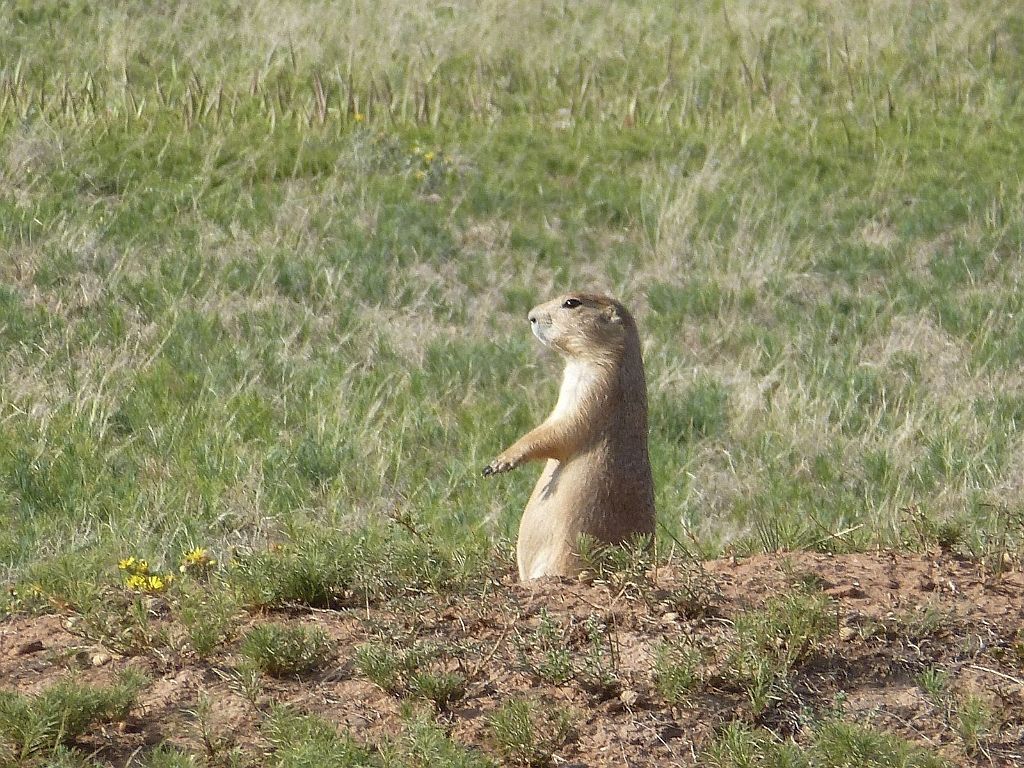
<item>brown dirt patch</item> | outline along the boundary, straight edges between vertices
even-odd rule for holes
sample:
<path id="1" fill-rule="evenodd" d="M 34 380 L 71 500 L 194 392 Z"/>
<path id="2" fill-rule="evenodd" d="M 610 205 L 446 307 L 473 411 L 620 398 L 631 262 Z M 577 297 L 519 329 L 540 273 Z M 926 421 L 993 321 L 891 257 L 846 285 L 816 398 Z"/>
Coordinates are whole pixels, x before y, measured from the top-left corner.
<path id="1" fill-rule="evenodd" d="M 354 647 L 367 641 L 425 642 L 445 649 L 437 668 L 461 673 L 467 680 L 466 695 L 437 717 L 455 741 L 495 754 L 486 718 L 511 697 L 526 697 L 571 713 L 573 736 L 556 753 L 556 765 L 693 766 L 717 727 L 738 719 L 802 741 L 814 719 L 834 715 L 890 731 L 942 753 L 953 765 L 1011 766 L 1024 764 L 1024 580 L 1019 571 L 995 576 L 947 555 L 920 557 L 885 553 L 836 556 L 796 553 L 707 562 L 702 572 L 716 596 L 709 616 L 689 616 L 678 590 L 693 585 L 693 573 L 670 565 L 659 569 L 642 593 L 616 591 L 608 585 L 547 580 L 520 586 L 507 580 L 492 584 L 483 596 L 445 598 L 423 595 L 353 611 L 292 610 L 249 617 L 253 624 L 271 619 L 319 626 L 337 643 L 337 659 L 328 669 L 304 681 L 265 680 L 254 705 L 233 678 L 237 645 L 206 662 L 169 647 L 126 659 L 70 633 L 67 616 L 9 617 L 0 624 L 0 679 L 4 688 L 32 693 L 66 675 L 101 682 L 129 664 L 144 669 L 152 680 L 126 723 L 96 729 L 83 744 L 104 764 L 127 765 L 138 749 L 165 742 L 202 754 L 213 747 L 238 746 L 258 764 L 265 745 L 259 725 L 267 706 L 278 701 L 327 718 L 365 744 L 374 744 L 401 731 L 400 700 L 360 676 L 353 663 Z M 797 665 L 791 679 L 791 694 L 756 716 L 743 689 L 726 681 L 722 651 L 734 641 L 732 618 L 797 585 L 810 585 L 831 597 L 835 630 Z M 659 643 L 684 637 L 707 654 L 699 687 L 679 706 L 668 706 L 653 684 L 652 667 Z M 922 670 L 938 667 L 948 675 L 950 698 L 979 695 L 993 711 L 996 725 L 971 755 L 950 720 L 949 709 L 929 698 L 918 683 Z M 569 651 L 571 674 L 559 683 L 542 676 L 544 631 Z M 202 699 L 212 704 L 204 726 L 195 715 Z"/>

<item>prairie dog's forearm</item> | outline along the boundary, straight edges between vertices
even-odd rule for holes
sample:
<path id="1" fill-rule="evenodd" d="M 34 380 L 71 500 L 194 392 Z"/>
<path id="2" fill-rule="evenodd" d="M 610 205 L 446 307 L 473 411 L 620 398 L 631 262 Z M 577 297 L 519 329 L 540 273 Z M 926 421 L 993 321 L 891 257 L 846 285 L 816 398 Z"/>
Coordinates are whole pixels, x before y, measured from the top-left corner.
<path id="1" fill-rule="evenodd" d="M 490 475 L 508 471 L 528 461 L 546 459 L 562 460 L 573 452 L 573 446 L 568 444 L 571 439 L 571 431 L 563 419 L 552 422 L 546 422 L 535 428 L 520 438 L 501 454 L 484 469 L 484 475 Z"/>

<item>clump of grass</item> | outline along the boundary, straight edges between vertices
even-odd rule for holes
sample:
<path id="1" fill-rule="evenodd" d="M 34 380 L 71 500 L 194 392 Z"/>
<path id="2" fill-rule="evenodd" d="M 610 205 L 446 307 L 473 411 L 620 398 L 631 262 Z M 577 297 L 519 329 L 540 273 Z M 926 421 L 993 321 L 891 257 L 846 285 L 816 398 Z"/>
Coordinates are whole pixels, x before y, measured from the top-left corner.
<path id="1" fill-rule="evenodd" d="M 515 640 L 520 662 L 525 669 L 540 680 L 555 685 L 562 685 L 573 679 L 584 689 L 605 699 L 615 695 L 620 690 L 618 645 L 614 628 L 593 613 L 581 622 L 573 620 L 561 625 L 543 608 L 539 615 L 537 626 L 530 632 L 518 635 Z"/>
<path id="2" fill-rule="evenodd" d="M 47 768 L 103 768 L 101 763 L 93 759 L 86 750 L 60 745 L 51 752 L 45 755 L 45 764 L 37 760 L 30 760 L 24 764 L 33 766 L 43 764 Z"/>
<path id="3" fill-rule="evenodd" d="M 639 536 L 621 544 L 615 545 L 604 544 L 589 536 L 580 536 L 577 547 L 583 570 L 582 577 L 607 582 L 613 589 L 625 593 L 641 595 L 648 593 L 653 585 L 647 573 L 655 562 L 652 543 L 649 537 Z"/>
<path id="4" fill-rule="evenodd" d="M 675 573 L 668 594 L 663 597 L 662 602 L 664 608 L 669 611 L 678 613 L 687 618 L 702 618 L 717 615 L 723 598 L 720 587 L 713 576 L 704 569 L 703 561 L 687 553 L 683 553 L 678 561 L 673 562 Z"/>
<path id="5" fill-rule="evenodd" d="M 202 743 L 205 762 L 212 765 L 223 765 L 232 766 L 241 764 L 241 747 L 235 732 L 217 723 L 214 717 L 215 702 L 208 692 L 200 691 L 197 696 L 195 707 L 187 712 L 190 716 L 189 731 Z"/>
<path id="6" fill-rule="evenodd" d="M 768 599 L 762 607 L 742 613 L 735 619 L 734 626 L 739 643 L 771 657 L 783 668 L 789 669 L 813 651 L 820 640 L 829 632 L 833 625 L 833 617 L 829 610 L 831 603 L 828 597 L 818 592 L 801 589 L 796 589 L 786 594 Z"/>
<path id="7" fill-rule="evenodd" d="M 199 768 L 200 763 L 197 757 L 170 746 L 160 745 L 141 758 L 140 768 Z"/>
<path id="8" fill-rule="evenodd" d="M 395 696 L 418 698 L 430 701 L 439 709 L 445 709 L 449 704 L 462 698 L 465 694 L 466 679 L 460 674 L 437 669 L 437 664 L 444 654 L 442 647 L 416 642 L 406 649 L 392 644 L 378 643 L 365 643 L 356 648 L 354 660 L 357 669 L 383 690 Z"/>
<path id="9" fill-rule="evenodd" d="M 271 606 L 289 603 L 298 603 L 318 608 L 343 607 L 352 597 L 356 582 L 358 556 L 352 541 L 340 541 L 318 536 L 294 545 L 282 545 L 272 550 L 238 556 L 228 575 L 244 600 L 258 606 Z"/>
<path id="10" fill-rule="evenodd" d="M 486 756 L 453 740 L 438 726 L 433 717 L 433 713 L 405 704 L 402 708 L 402 731 L 397 738 L 389 740 L 379 746 L 384 765 L 391 766 L 450 766 L 454 768 L 495 768 L 494 762 Z"/>
<path id="11" fill-rule="evenodd" d="M 178 598 L 172 609 L 185 630 L 189 648 L 201 658 L 206 658 L 234 635 L 234 624 L 240 612 L 240 607 L 234 593 L 221 584 L 215 584 L 211 586 L 204 585 L 197 589 L 184 587 L 179 591 Z"/>
<path id="12" fill-rule="evenodd" d="M 586 638 L 586 645 L 582 660 L 575 667 L 575 678 L 584 689 L 605 699 L 617 695 L 621 689 L 619 670 L 620 661 L 618 643 L 613 626 L 592 614 L 586 618 L 583 627 Z"/>
<path id="13" fill-rule="evenodd" d="M 454 702 L 461 700 L 466 695 L 466 679 L 459 673 L 439 671 L 416 673 L 410 681 L 409 689 L 411 696 L 432 702 L 438 710 L 445 710 Z"/>
<path id="14" fill-rule="evenodd" d="M 656 647 L 653 671 L 653 678 L 656 689 L 667 702 L 674 705 L 682 702 L 701 682 L 701 666 L 703 662 L 703 656 L 699 650 L 685 641 L 671 641 L 662 643 Z"/>
<path id="15" fill-rule="evenodd" d="M 929 666 L 920 672 L 917 678 L 917 682 L 931 702 L 936 706 L 942 706 L 947 698 L 949 687 L 949 673 L 937 666 Z"/>
<path id="16" fill-rule="evenodd" d="M 573 732 L 570 715 L 564 709 L 522 699 L 514 699 L 505 703 L 486 719 L 488 730 L 497 750 L 508 764 L 538 768 L 551 765 L 557 750 L 567 743 Z"/>
<path id="17" fill-rule="evenodd" d="M 574 677 L 575 673 L 571 651 L 567 643 L 566 629 L 551 617 L 545 609 L 541 609 L 537 626 L 533 631 L 526 635 L 517 637 L 517 647 L 521 662 L 529 672 L 545 682 L 555 685 L 561 685 Z"/>
<path id="18" fill-rule="evenodd" d="M 484 570 L 490 564 L 483 550 L 469 547 L 460 552 L 434 536 L 417 531 L 416 535 L 365 530 L 354 534 L 297 533 L 291 540 L 268 551 L 251 553 L 238 557 L 228 577 L 244 600 L 260 607 L 295 603 L 324 608 L 337 608 L 390 598 L 414 590 L 461 593 L 479 589 L 488 582 Z"/>
<path id="19" fill-rule="evenodd" d="M 251 629 L 244 637 L 240 651 L 257 669 L 274 677 L 299 677 L 313 673 L 327 666 L 334 658 L 334 645 L 323 630 L 313 627 L 269 623 Z"/>
<path id="20" fill-rule="evenodd" d="M 832 618 L 829 612 L 830 600 L 820 593 L 803 590 L 797 590 L 783 596 L 770 599 L 760 608 L 742 613 L 734 621 L 735 644 L 724 665 L 725 676 L 734 676 L 747 693 L 755 715 L 760 715 L 772 705 L 784 699 L 788 690 L 788 677 L 790 670 L 815 650 L 818 643 L 832 627 Z"/>
<path id="21" fill-rule="evenodd" d="M 347 734 L 340 734 L 332 723 L 320 717 L 302 714 L 287 706 L 279 705 L 273 708 L 261 726 L 271 748 L 270 765 L 282 768 L 354 768 L 371 764 L 370 753 Z"/>
<path id="22" fill-rule="evenodd" d="M 958 696 L 953 689 L 949 672 L 936 666 L 932 666 L 923 670 L 917 677 L 918 683 L 947 726 L 951 728 L 961 740 L 967 753 L 973 755 L 984 751 L 984 743 L 997 727 L 997 716 L 990 704 L 983 698 L 973 693 L 968 692 Z"/>
<path id="23" fill-rule="evenodd" d="M 904 737 L 871 728 L 863 725 L 833 720 L 825 723 L 816 731 L 810 752 L 817 762 L 811 764 L 827 766 L 861 766 L 865 768 L 947 768 L 946 761 L 932 752 L 908 742 Z"/>
<path id="24" fill-rule="evenodd" d="M 144 654 L 155 648 L 167 647 L 171 642 L 167 630 L 154 621 L 159 608 L 151 604 L 151 598 L 145 596 L 128 594 L 120 590 L 104 590 L 96 593 L 95 599 L 77 605 L 77 613 L 69 622 L 69 631 L 84 638 L 127 656 Z"/>
<path id="25" fill-rule="evenodd" d="M 750 766 L 760 766 L 807 765 L 798 748 L 777 738 L 771 732 L 764 729 L 753 729 L 743 723 L 731 722 L 719 731 L 712 742 L 702 751 L 700 762 L 710 768 L 746 768 Z"/>
<path id="26" fill-rule="evenodd" d="M 64 680 L 30 697 L 8 691 L 0 692 L 0 740 L 22 760 L 34 755 L 52 752 L 62 745 L 67 745 L 84 735 L 93 724 L 117 722 L 124 719 L 148 680 L 143 674 L 131 669 L 121 672 L 111 685 L 103 686 L 77 683 L 70 680 Z"/>
<path id="27" fill-rule="evenodd" d="M 926 603 L 909 608 L 898 613 L 886 622 L 883 628 L 888 636 L 917 642 L 947 632 L 952 618 L 948 612 L 935 605 Z"/>
<path id="28" fill-rule="evenodd" d="M 856 724 L 830 720 L 822 724 L 809 735 L 809 745 L 801 746 L 790 740 L 781 739 L 770 731 L 735 722 L 724 727 L 702 753 L 700 763 L 711 768 L 748 768 L 752 766 L 779 768 L 802 766 L 817 768 L 847 768 L 852 765 L 861 768 L 947 768 L 945 761 L 937 755 L 909 743 L 902 737 Z"/>
<path id="29" fill-rule="evenodd" d="M 953 723 L 955 730 L 964 743 L 964 747 L 968 754 L 974 755 L 982 751 L 985 740 L 989 737 L 997 726 L 996 716 L 990 705 L 982 698 L 973 694 L 968 694 L 957 703 L 955 709 Z"/>

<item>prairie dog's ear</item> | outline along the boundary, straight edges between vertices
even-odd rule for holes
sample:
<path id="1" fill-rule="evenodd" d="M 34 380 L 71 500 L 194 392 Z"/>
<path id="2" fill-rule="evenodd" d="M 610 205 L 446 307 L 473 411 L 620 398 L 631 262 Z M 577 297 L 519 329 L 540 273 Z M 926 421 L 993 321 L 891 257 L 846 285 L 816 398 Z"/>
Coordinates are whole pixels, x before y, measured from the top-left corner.
<path id="1" fill-rule="evenodd" d="M 604 317 L 609 322 L 618 324 L 623 322 L 623 318 L 616 305 L 612 304 L 607 307 L 604 311 Z"/>

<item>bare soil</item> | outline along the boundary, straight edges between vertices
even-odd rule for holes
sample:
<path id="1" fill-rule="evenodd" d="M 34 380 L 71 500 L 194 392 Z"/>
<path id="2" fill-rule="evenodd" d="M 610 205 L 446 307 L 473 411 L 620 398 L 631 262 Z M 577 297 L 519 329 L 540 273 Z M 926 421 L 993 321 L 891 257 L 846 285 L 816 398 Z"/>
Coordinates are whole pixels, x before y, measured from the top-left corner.
<path id="1" fill-rule="evenodd" d="M 13 616 L 0 623 L 0 680 L 5 688 L 32 693 L 69 674 L 85 681 L 106 681 L 128 664 L 145 670 L 152 680 L 126 722 L 96 728 L 79 743 L 103 763 L 122 767 L 151 745 L 168 743 L 202 754 L 231 746 L 241 747 L 257 765 L 267 746 L 259 726 L 269 705 L 277 701 L 326 718 L 370 746 L 401 732 L 400 700 L 363 677 L 353 665 L 353 649 L 362 642 L 431 643 L 445 649 L 436 668 L 460 673 L 468 680 L 464 696 L 436 715 L 454 740 L 499 757 L 486 718 L 515 696 L 542 702 L 546 711 L 561 707 L 571 716 L 572 734 L 555 751 L 554 764 L 577 766 L 686 766 L 698 764 L 700 752 L 722 725 L 738 719 L 802 741 L 816 718 L 836 716 L 893 732 L 939 752 L 954 765 L 1024 766 L 1024 575 L 1016 571 L 996 575 L 946 554 L 923 557 L 889 553 L 842 555 L 795 553 L 705 563 L 698 581 L 712 599 L 704 614 L 679 596 L 695 586 L 693 570 L 666 566 L 651 574 L 652 584 L 639 591 L 602 584 L 548 579 L 520 586 L 509 577 L 491 585 L 482 597 L 421 595 L 357 610 L 326 611 L 297 608 L 247 618 L 248 625 L 270 620 L 315 625 L 330 635 L 338 648 L 335 664 L 303 680 L 266 679 L 255 702 L 245 696 L 230 672 L 237 664 L 237 642 L 205 661 L 171 645 L 126 658 L 82 639 L 69 616 Z M 801 584 L 810 584 L 831 597 L 835 630 L 800 660 L 791 675 L 789 692 L 755 715 L 746 693 L 721 666 L 734 636 L 731 618 Z M 680 706 L 670 706 L 657 691 L 652 675 L 656 647 L 682 637 L 705 653 L 701 682 Z M 979 695 L 995 714 L 994 726 L 969 754 L 956 729 L 950 707 L 928 696 L 919 683 L 920 672 L 933 667 L 948 673 L 950 702 Z M 552 631 L 570 653 L 573 674 L 556 685 L 540 673 Z M 203 696 L 213 704 L 204 724 L 196 716 Z"/>

